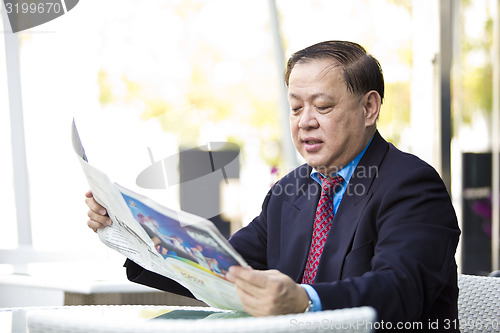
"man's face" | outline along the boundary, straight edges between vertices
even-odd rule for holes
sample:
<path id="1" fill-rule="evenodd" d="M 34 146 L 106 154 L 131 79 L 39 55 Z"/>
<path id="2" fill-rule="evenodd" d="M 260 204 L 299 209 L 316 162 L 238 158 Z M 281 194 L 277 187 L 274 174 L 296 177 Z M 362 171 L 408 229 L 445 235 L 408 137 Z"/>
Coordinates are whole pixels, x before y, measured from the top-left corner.
<path id="1" fill-rule="evenodd" d="M 364 97 L 350 93 L 341 75 L 341 68 L 331 59 L 325 58 L 296 64 L 292 70 L 289 80 L 289 100 L 291 109 L 290 120 L 292 137 L 295 147 L 308 164 L 320 172 L 330 174 L 339 170 L 348 163 L 361 152 L 369 141 L 373 132 L 368 129 L 369 125 L 365 118 Z"/>

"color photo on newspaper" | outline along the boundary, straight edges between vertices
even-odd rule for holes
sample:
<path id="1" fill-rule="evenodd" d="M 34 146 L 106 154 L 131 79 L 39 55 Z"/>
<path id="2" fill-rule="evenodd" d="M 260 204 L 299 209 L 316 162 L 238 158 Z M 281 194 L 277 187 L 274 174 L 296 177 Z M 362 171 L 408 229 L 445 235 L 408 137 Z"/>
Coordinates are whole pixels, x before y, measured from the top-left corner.
<path id="1" fill-rule="evenodd" d="M 127 195 L 122 192 L 121 193 L 131 212 L 134 217 L 144 229 L 153 241 L 157 251 L 165 258 L 172 258 L 184 261 L 221 277 L 225 275 L 230 266 L 237 265 L 241 265 L 225 249 L 218 244 L 208 230 L 206 224 L 198 228 L 196 223 L 181 226 L 178 218 L 172 218 L 161 213 L 140 201 Z"/>

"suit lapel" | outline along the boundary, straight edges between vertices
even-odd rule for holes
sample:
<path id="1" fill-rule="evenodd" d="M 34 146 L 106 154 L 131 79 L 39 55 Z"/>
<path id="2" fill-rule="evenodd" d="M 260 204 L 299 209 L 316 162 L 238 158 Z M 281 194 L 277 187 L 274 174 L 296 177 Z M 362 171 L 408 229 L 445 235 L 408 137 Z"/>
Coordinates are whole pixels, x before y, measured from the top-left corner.
<path id="1" fill-rule="evenodd" d="M 308 167 L 308 175 L 300 180 L 302 184 L 296 187 L 298 190 L 296 198 L 293 202 L 286 201 L 283 205 L 281 222 L 283 223 L 280 242 L 282 254 L 286 254 L 282 258 L 287 258 L 286 262 L 278 269 L 289 276 L 297 282 L 300 282 L 305 266 L 312 238 L 313 227 L 317 204 L 321 193 L 321 186 L 308 176 L 312 168 Z"/>
<path id="2" fill-rule="evenodd" d="M 371 185 L 378 175 L 378 169 L 388 149 L 388 144 L 380 135 L 377 131 L 370 145 L 356 168 L 343 197 L 337 212 L 332 222 L 332 227 L 329 233 L 318 268 L 316 278 L 316 282 L 325 281 L 340 280 L 344 261 L 346 255 L 350 251 L 361 213 L 372 196 Z"/>

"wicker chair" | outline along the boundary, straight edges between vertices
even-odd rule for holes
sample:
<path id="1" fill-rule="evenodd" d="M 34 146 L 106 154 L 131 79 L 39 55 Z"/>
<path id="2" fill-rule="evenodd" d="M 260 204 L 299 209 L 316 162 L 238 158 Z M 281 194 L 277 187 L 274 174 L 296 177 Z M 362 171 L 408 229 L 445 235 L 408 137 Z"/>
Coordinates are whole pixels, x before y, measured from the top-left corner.
<path id="1" fill-rule="evenodd" d="M 458 280 L 459 291 L 458 306 L 460 327 L 461 333 L 470 332 L 500 332 L 500 278 L 496 277 L 476 276 L 472 275 L 460 274 Z"/>

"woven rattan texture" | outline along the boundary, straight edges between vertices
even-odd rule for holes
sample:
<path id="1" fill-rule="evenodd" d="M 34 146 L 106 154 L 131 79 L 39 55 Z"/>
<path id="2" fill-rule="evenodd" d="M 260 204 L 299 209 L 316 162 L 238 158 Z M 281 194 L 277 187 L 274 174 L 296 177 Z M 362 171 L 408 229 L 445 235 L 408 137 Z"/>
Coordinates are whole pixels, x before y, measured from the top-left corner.
<path id="1" fill-rule="evenodd" d="M 459 291 L 459 295 L 458 304 L 460 329 L 462 333 L 469 332 L 500 332 L 500 277 L 495 277 L 475 276 L 471 275 L 461 274 L 458 279 Z"/>

